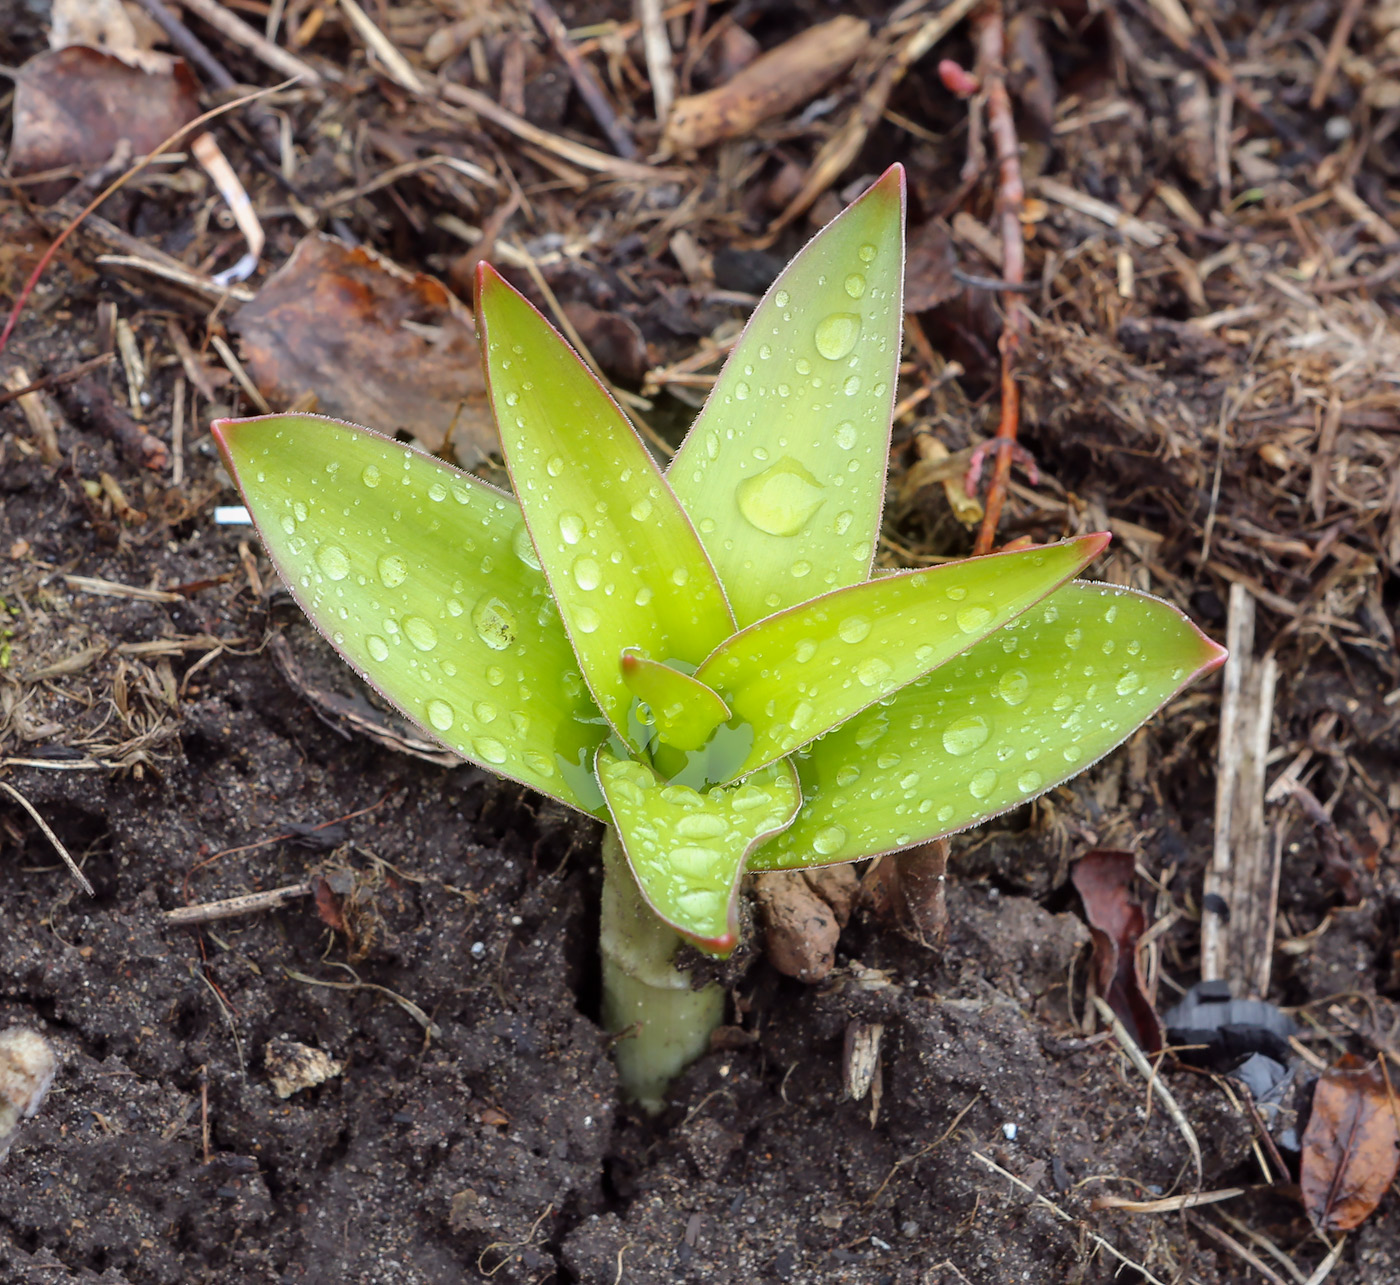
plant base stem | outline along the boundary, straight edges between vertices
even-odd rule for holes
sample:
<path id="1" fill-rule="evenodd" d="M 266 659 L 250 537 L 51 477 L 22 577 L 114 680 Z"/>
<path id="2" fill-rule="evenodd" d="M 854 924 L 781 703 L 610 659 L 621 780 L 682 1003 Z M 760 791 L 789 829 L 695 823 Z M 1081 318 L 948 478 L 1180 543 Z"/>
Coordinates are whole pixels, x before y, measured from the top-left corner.
<path id="1" fill-rule="evenodd" d="M 693 991 L 689 973 L 676 968 L 673 959 L 682 939 L 655 915 L 640 893 L 613 827 L 606 829 L 602 845 L 604 868 L 601 935 L 603 996 L 602 1018 L 605 1029 L 616 1034 L 636 1029 L 617 1042 L 614 1055 L 623 1087 L 649 1112 L 664 1109 L 666 1088 L 678 1073 L 708 1050 L 711 1032 L 724 1020 L 724 991 L 716 983 Z"/>

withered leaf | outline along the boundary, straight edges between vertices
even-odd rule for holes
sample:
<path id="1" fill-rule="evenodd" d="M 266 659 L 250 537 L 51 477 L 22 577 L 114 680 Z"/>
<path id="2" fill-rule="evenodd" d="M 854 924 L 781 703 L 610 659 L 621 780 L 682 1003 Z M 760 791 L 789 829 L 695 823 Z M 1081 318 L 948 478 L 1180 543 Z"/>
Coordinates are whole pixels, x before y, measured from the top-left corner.
<path id="1" fill-rule="evenodd" d="M 1377 1063 L 1363 1064 L 1350 1054 L 1320 1076 L 1315 1090 L 1312 1111 L 1303 1139 L 1300 1184 L 1305 1208 L 1316 1226 L 1323 1232 L 1336 1233 L 1354 1229 L 1370 1215 L 1396 1176 L 1400 1157 L 1400 1128 L 1397 1124 L 1396 1105 Z"/>
<path id="2" fill-rule="evenodd" d="M 1071 878 L 1082 899 L 1093 942 L 1093 968 L 1098 991 L 1145 1052 L 1156 1053 L 1163 1047 L 1161 1021 L 1145 993 L 1138 962 L 1137 943 L 1147 925 L 1143 909 L 1130 898 L 1129 888 L 1136 862 L 1133 853 L 1110 850 L 1095 850 L 1085 854 L 1074 866 Z"/>
<path id="3" fill-rule="evenodd" d="M 12 146 L 9 159 L 11 172 L 21 175 L 65 167 L 88 168 L 107 162 L 123 139 L 128 143 L 134 156 L 149 153 L 180 127 L 194 119 L 199 111 L 197 83 L 185 62 L 176 59 L 170 72 L 146 72 L 99 50 L 77 45 L 42 53 L 26 61 L 15 75 Z"/>
<path id="4" fill-rule="evenodd" d="M 261 393 L 276 410 L 309 393 L 316 395 L 318 411 L 390 434 L 404 430 L 432 454 L 449 452 L 468 470 L 499 447 L 471 316 L 463 304 L 434 277 L 409 272 L 370 250 L 315 233 L 301 240 L 287 263 L 262 286 L 256 298 L 237 312 L 230 325 L 241 338 L 245 362 Z"/>

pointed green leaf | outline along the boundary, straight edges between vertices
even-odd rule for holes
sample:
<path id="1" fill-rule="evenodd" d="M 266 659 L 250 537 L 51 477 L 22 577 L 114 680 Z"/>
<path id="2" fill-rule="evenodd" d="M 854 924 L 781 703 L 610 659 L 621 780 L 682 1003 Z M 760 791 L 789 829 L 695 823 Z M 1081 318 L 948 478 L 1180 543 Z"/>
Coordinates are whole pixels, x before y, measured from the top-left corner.
<path id="1" fill-rule="evenodd" d="M 890 427 L 900 346 L 903 248 L 903 171 L 897 165 L 827 227 L 796 257 L 761 301 L 667 474 L 720 575 L 740 627 L 828 590 L 861 582 L 869 576 L 883 501 Z"/>
<path id="2" fill-rule="evenodd" d="M 479 326 L 491 393 L 506 460 L 536 551 L 589 686 L 612 726 L 626 739 L 632 698 L 618 666 L 618 654 L 629 647 L 654 660 L 697 663 L 734 628 L 723 592 L 693 528 L 639 437 L 604 388 L 539 313 L 488 266 L 482 265 L 478 283 Z"/>
<path id="3" fill-rule="evenodd" d="M 1107 545 L 1109 537 L 1102 533 L 1055 545 L 950 563 L 920 571 L 899 573 L 831 593 L 761 621 L 727 640 L 701 666 L 695 677 L 721 693 L 738 718 L 754 726 L 754 746 L 735 775 L 746 773 L 813 740 L 990 635 L 1082 569 Z"/>
<path id="4" fill-rule="evenodd" d="M 597 813 L 602 803 L 589 770 L 594 750 L 607 733 L 588 695 L 513 499 L 430 456 L 367 430 L 312 415 L 284 415 L 215 423 L 213 433 L 279 575 L 313 623 L 361 675 L 424 731 L 465 758 L 583 810 Z"/>
<path id="5" fill-rule="evenodd" d="M 702 794 L 685 786 L 667 784 L 652 768 L 629 759 L 618 759 L 603 745 L 597 755 L 597 776 L 639 888 L 656 914 L 694 944 L 716 955 L 729 953 L 738 942 L 737 891 L 750 851 L 791 821 L 801 802 L 795 771 L 787 760 L 771 765 L 734 784 Z"/>
<path id="6" fill-rule="evenodd" d="M 752 856 L 750 869 L 780 869 L 829 864 L 892 851 L 976 824 L 1042 793 L 1084 769 L 1116 746 L 1186 684 L 1221 663 L 1226 654 L 1173 607 L 1150 596 L 1106 586 L 1079 583 L 1065 586 L 998 632 L 911 686 L 815 743 L 796 759 L 806 803 L 792 827 Z"/>
<path id="7" fill-rule="evenodd" d="M 731 712 L 722 699 L 697 679 L 656 661 L 649 660 L 632 652 L 624 652 L 621 661 L 624 682 L 638 700 L 646 705 L 650 715 L 648 726 L 656 739 L 680 751 L 696 751 L 703 747 L 717 728 L 731 718 Z M 650 743 L 652 737 L 637 737 Z"/>

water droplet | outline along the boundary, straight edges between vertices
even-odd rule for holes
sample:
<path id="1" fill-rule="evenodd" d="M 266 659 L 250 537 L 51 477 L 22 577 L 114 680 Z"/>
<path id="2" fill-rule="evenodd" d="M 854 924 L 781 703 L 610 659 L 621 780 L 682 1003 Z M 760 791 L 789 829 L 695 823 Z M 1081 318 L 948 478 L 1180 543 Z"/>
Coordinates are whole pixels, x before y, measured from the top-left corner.
<path id="1" fill-rule="evenodd" d="M 964 756 L 978 749 L 987 742 L 990 735 L 990 727 L 985 718 L 975 714 L 963 716 L 945 727 L 942 738 L 945 750 L 950 754 L 956 756 Z"/>
<path id="2" fill-rule="evenodd" d="M 523 756 L 524 764 L 542 778 L 552 778 L 555 774 L 555 767 L 548 757 L 538 752 L 527 752 Z"/>
<path id="3" fill-rule="evenodd" d="M 674 828 L 676 834 L 682 837 L 695 839 L 719 837 L 729 829 L 727 822 L 721 817 L 709 812 L 696 812 L 679 818 L 676 822 Z"/>
<path id="4" fill-rule="evenodd" d="M 651 515 L 653 508 L 651 500 L 644 497 L 635 502 L 631 507 L 630 512 L 633 519 L 640 522 L 644 521 Z"/>
<path id="5" fill-rule="evenodd" d="M 740 381 L 735 385 L 734 392 L 735 399 L 740 401 L 745 400 L 749 397 L 750 391 L 750 387 L 746 381 Z"/>
<path id="6" fill-rule="evenodd" d="M 427 704 L 427 714 L 430 724 L 439 731 L 447 731 L 453 726 L 455 719 L 455 712 L 450 704 L 440 699 L 434 699 Z"/>
<path id="7" fill-rule="evenodd" d="M 584 606 L 576 609 L 573 614 L 574 623 L 579 632 L 586 634 L 590 634 L 596 631 L 601 622 L 598 613 L 591 608 Z"/>
<path id="8" fill-rule="evenodd" d="M 956 611 L 956 620 L 959 628 L 963 633 L 970 634 L 984 628 L 992 617 L 992 612 L 986 607 L 979 605 L 968 605 Z"/>
<path id="9" fill-rule="evenodd" d="M 472 748 L 479 757 L 485 762 L 498 765 L 504 763 L 508 756 L 505 745 L 497 739 L 486 737 L 482 737 L 472 740 Z"/>
<path id="10" fill-rule="evenodd" d="M 430 485 L 427 492 L 430 500 L 434 502 L 440 502 L 446 499 L 447 493 L 447 488 L 440 482 L 435 482 Z"/>
<path id="11" fill-rule="evenodd" d="M 1128 669 L 1120 676 L 1114 688 L 1120 696 L 1126 696 L 1135 692 L 1142 682 L 1138 673 Z"/>
<path id="12" fill-rule="evenodd" d="M 866 243 L 859 248 L 858 255 L 862 262 L 869 263 L 873 261 L 877 254 L 877 248 L 872 244 Z"/>
<path id="13" fill-rule="evenodd" d="M 1072 650 L 1077 650 L 1082 643 L 1083 639 L 1082 631 L 1078 629 L 1074 629 L 1067 632 L 1064 637 L 1065 645 Z"/>
<path id="14" fill-rule="evenodd" d="M 743 481 L 737 487 L 736 498 L 740 512 L 751 525 L 768 534 L 779 536 L 792 536 L 801 531 L 822 503 L 822 485 L 808 469 L 795 459 L 785 456 L 765 471 Z"/>
<path id="15" fill-rule="evenodd" d="M 671 580 L 678 587 L 683 586 L 688 582 L 690 573 L 688 569 L 684 567 L 676 567 L 671 574 Z"/>
<path id="16" fill-rule="evenodd" d="M 601 568 L 595 560 L 589 557 L 580 557 L 573 562 L 572 571 L 573 577 L 580 590 L 589 591 L 596 589 L 601 579 Z"/>
<path id="17" fill-rule="evenodd" d="M 387 554 L 378 558 L 377 569 L 378 578 L 385 587 L 393 588 L 402 584 L 408 578 L 408 564 L 402 556 L 395 554 Z"/>
<path id="18" fill-rule="evenodd" d="M 455 502 L 460 505 L 468 505 L 472 498 L 470 490 L 465 485 L 454 483 L 451 488 L 451 493 Z"/>
<path id="19" fill-rule="evenodd" d="M 839 447 L 846 450 L 853 449 L 858 439 L 858 434 L 855 425 L 850 421 L 843 421 L 835 430 L 834 439 Z"/>
<path id="20" fill-rule="evenodd" d="M 1009 670 L 1002 675 L 998 683 L 998 694 L 1008 705 L 1015 706 L 1022 704 L 1029 694 L 1030 681 L 1027 674 L 1020 670 Z"/>
<path id="21" fill-rule="evenodd" d="M 973 776 L 969 782 L 969 789 L 973 796 L 979 800 L 987 798 L 997 784 L 998 775 L 995 770 L 989 768 L 982 771 Z"/>
<path id="22" fill-rule="evenodd" d="M 1034 770 L 1027 770 L 1020 775 L 1017 780 L 1017 789 L 1024 793 L 1032 793 L 1042 785 L 1042 776 Z"/>
<path id="23" fill-rule="evenodd" d="M 789 722 L 790 729 L 800 733 L 810 724 L 815 712 L 813 705 L 806 701 L 800 701 L 793 709 Z"/>
<path id="24" fill-rule="evenodd" d="M 782 308 L 787 307 L 790 301 L 789 293 L 784 289 L 779 289 L 774 296 L 774 302 L 777 307 Z"/>
<path id="25" fill-rule="evenodd" d="M 380 470 L 375 464 L 369 464 L 364 469 L 361 476 L 362 483 L 367 487 L 371 489 L 377 487 L 382 479 L 382 475 Z"/>
<path id="26" fill-rule="evenodd" d="M 817 854 L 824 856 L 830 855 L 836 852 L 846 843 L 848 836 L 846 829 L 840 825 L 831 825 L 817 832 L 812 841 L 812 847 Z"/>
<path id="27" fill-rule="evenodd" d="M 831 314 L 818 323 L 814 333 L 814 340 L 818 353 L 829 360 L 836 361 L 848 355 L 858 339 L 861 328 L 861 318 L 858 314 L 844 312 Z"/>
<path id="28" fill-rule="evenodd" d="M 551 477 L 557 478 L 563 471 L 566 464 L 561 456 L 556 455 L 549 458 L 546 464 L 546 472 Z"/>
<path id="29" fill-rule="evenodd" d="M 747 785 L 742 787 L 729 798 L 730 805 L 734 810 L 742 812 L 752 811 L 757 808 L 767 806 L 771 801 L 769 795 L 754 785 Z"/>
<path id="30" fill-rule="evenodd" d="M 854 396 L 860 391 L 862 384 L 860 376 L 852 373 L 843 383 L 843 392 L 848 396 Z"/>
<path id="31" fill-rule="evenodd" d="M 714 432 L 709 432 L 706 436 L 704 442 L 707 457 L 711 460 L 716 459 L 719 452 L 720 440 L 718 434 Z"/>
<path id="32" fill-rule="evenodd" d="M 426 652 L 434 649 L 438 642 L 438 633 L 433 624 L 423 617 L 409 616 L 404 619 L 402 627 L 411 644 L 418 650 Z"/>
<path id="33" fill-rule="evenodd" d="M 939 809 L 937 815 L 937 819 L 940 824 L 946 824 L 953 819 L 955 811 L 954 807 L 949 804 L 944 804 Z"/>
<path id="34" fill-rule="evenodd" d="M 505 404 L 509 407 L 515 407 L 519 401 L 519 394 L 514 391 L 510 391 L 505 394 L 504 398 Z"/>
<path id="35" fill-rule="evenodd" d="M 644 585 L 639 587 L 634 597 L 634 604 L 640 606 L 645 606 L 652 600 L 653 592 L 649 586 Z"/>
<path id="36" fill-rule="evenodd" d="M 523 522 L 516 527 L 512 536 L 512 547 L 517 557 L 522 562 L 536 570 L 540 570 L 541 565 L 527 530 Z"/>
<path id="37" fill-rule="evenodd" d="M 348 556 L 340 546 L 333 544 L 319 546 L 314 556 L 318 567 L 329 580 L 336 581 L 344 579 L 349 573 L 351 568 Z"/>
<path id="38" fill-rule="evenodd" d="M 946 592 L 946 596 L 953 601 L 961 601 L 967 597 L 967 588 L 959 586 L 950 587 Z"/>
<path id="39" fill-rule="evenodd" d="M 868 657 L 859 663 L 855 670 L 856 676 L 861 685 L 867 687 L 873 687 L 889 676 L 892 671 L 892 667 L 883 657 Z"/>
<path id="40" fill-rule="evenodd" d="M 838 629 L 839 638 L 850 644 L 855 644 L 861 642 L 869 635 L 871 628 L 871 622 L 865 617 L 857 615 L 849 617 L 841 623 Z"/>
<path id="41" fill-rule="evenodd" d="M 795 650 L 795 658 L 798 663 L 807 663 L 816 654 L 817 646 L 813 640 L 802 640 Z"/>
<path id="42" fill-rule="evenodd" d="M 495 705 L 489 702 L 483 701 L 476 703 L 473 709 L 474 715 L 478 722 L 488 724 L 494 721 L 498 716 L 499 711 Z"/>
<path id="43" fill-rule="evenodd" d="M 486 596 L 477 602 L 471 613 L 471 619 L 478 636 L 490 649 L 500 651 L 505 650 L 514 643 L 516 636 L 516 618 L 511 608 L 498 597 Z"/>
<path id="44" fill-rule="evenodd" d="M 296 530 L 296 522 L 291 514 L 283 514 L 280 524 L 285 534 L 290 535 L 294 534 Z"/>
<path id="45" fill-rule="evenodd" d="M 496 687 L 500 686 L 505 680 L 505 672 L 498 666 L 494 666 L 487 667 L 486 676 L 489 685 Z"/>
<path id="46" fill-rule="evenodd" d="M 802 578 L 809 574 L 812 568 L 811 563 L 804 560 L 799 560 L 793 564 L 789 571 L 794 578 Z"/>
<path id="47" fill-rule="evenodd" d="M 584 530 L 583 520 L 576 513 L 566 512 L 559 517 L 558 526 L 561 539 L 567 544 L 576 545 L 582 537 Z"/>
<path id="48" fill-rule="evenodd" d="M 844 288 L 847 295 L 853 299 L 859 299 L 864 295 L 866 288 L 866 279 L 861 273 L 852 273 L 847 276 L 844 283 Z"/>
<path id="49" fill-rule="evenodd" d="M 388 658 L 389 648 L 385 639 L 377 635 L 369 635 L 366 640 L 366 646 L 372 658 L 377 661 L 382 662 Z"/>
<path id="50" fill-rule="evenodd" d="M 845 535 L 849 530 L 853 520 L 853 513 L 849 511 L 844 511 L 838 514 L 833 524 L 833 529 L 837 535 Z"/>

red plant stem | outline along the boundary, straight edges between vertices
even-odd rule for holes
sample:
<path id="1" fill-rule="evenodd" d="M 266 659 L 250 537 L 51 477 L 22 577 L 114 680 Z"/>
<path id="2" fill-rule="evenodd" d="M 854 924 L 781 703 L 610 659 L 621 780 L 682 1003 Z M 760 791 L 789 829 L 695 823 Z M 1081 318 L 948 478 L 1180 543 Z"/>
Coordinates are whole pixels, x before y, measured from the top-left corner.
<path id="1" fill-rule="evenodd" d="M 972 17 L 977 49 L 977 74 L 986 97 L 987 119 L 998 169 L 997 212 L 999 217 L 1003 254 L 1002 278 L 1011 288 L 1024 284 L 1025 257 L 1021 218 L 1024 201 L 1024 188 L 1019 160 L 1019 143 L 1006 84 L 1004 15 L 1001 0 L 988 0 Z M 1001 293 L 1004 321 L 998 344 L 1001 360 L 1001 412 L 994 446 L 996 461 L 985 504 L 984 519 L 972 552 L 978 556 L 992 550 L 1009 479 L 1019 424 L 1020 396 L 1014 372 L 1026 319 L 1018 291 L 1009 289 Z"/>

